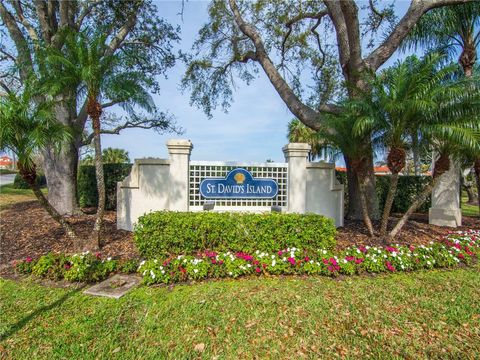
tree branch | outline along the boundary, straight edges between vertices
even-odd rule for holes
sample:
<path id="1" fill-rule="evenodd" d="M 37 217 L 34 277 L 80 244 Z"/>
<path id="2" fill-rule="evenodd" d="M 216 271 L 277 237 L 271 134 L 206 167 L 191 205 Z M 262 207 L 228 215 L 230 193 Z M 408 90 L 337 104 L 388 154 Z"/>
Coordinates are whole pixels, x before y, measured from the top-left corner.
<path id="1" fill-rule="evenodd" d="M 38 41 L 38 36 L 34 28 L 30 22 L 25 18 L 21 4 L 20 0 L 16 0 L 12 2 L 12 3 L 18 18 L 23 26 L 26 28 L 28 33 L 30 37 L 33 41 Z"/>
<path id="2" fill-rule="evenodd" d="M 35 5 L 38 18 L 43 37 L 43 40 L 48 44 L 50 44 L 52 35 L 52 29 L 50 24 L 48 8 L 47 9 L 47 4 L 42 0 L 35 0 Z"/>
<path id="3" fill-rule="evenodd" d="M 303 104 L 280 74 L 269 57 L 264 46 L 263 41 L 255 28 L 250 24 L 245 22 L 241 15 L 235 0 L 229 0 L 230 9 L 233 13 L 236 24 L 240 29 L 244 35 L 248 36 L 254 44 L 258 61 L 262 66 L 270 81 L 292 113 L 296 116 L 306 125 L 313 129 L 320 129 L 320 113 Z M 334 109 L 325 104 L 324 109 L 329 111 Z"/>
<path id="4" fill-rule="evenodd" d="M 2 20 L 6 26 L 13 41 L 15 43 L 18 54 L 18 58 L 14 60 L 16 64 L 19 69 L 20 76 L 24 81 L 28 78 L 29 74 L 33 69 L 32 60 L 30 50 L 27 42 L 16 22 L 14 17 L 7 9 L 0 0 L 0 16 Z"/>
<path id="5" fill-rule="evenodd" d="M 370 54 L 365 60 L 366 66 L 375 71 L 388 60 L 397 49 L 401 43 L 415 25 L 424 13 L 434 8 L 450 5 L 460 4 L 472 1 L 470 0 L 433 0 L 427 1 L 413 0 L 407 12 L 390 34 L 379 47 Z"/>
<path id="6" fill-rule="evenodd" d="M 120 47 L 122 43 L 135 26 L 137 18 L 136 12 L 133 12 L 133 14 L 127 18 L 127 20 L 124 25 L 120 28 L 118 32 L 113 38 L 109 44 L 105 52 L 105 56 L 111 55 Z"/>

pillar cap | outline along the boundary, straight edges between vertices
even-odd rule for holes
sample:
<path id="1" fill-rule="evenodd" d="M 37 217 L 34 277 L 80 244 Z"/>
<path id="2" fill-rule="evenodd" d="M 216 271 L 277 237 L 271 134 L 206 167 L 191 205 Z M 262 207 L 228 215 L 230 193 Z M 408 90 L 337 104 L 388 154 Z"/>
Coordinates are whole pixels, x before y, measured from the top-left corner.
<path id="1" fill-rule="evenodd" d="M 290 143 L 286 145 L 282 148 L 282 149 L 286 158 L 295 157 L 307 157 L 311 149 L 310 145 L 306 143 Z"/>
<path id="2" fill-rule="evenodd" d="M 170 154 L 181 154 L 190 155 L 193 148 L 193 144 L 190 140 L 182 139 L 171 139 L 166 142 L 166 145 Z"/>

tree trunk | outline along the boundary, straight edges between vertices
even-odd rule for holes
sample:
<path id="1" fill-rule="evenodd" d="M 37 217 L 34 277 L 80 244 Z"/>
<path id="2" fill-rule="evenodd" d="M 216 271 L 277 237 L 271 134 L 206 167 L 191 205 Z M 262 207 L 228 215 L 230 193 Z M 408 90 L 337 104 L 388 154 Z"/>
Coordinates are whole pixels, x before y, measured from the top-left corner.
<path id="1" fill-rule="evenodd" d="M 411 215 L 424 203 L 427 198 L 431 193 L 433 189 L 438 182 L 442 175 L 450 169 L 450 161 L 449 156 L 445 154 L 441 154 L 439 158 L 435 161 L 433 174 L 432 179 L 422 191 L 417 198 L 411 205 L 407 211 L 397 223 L 390 233 L 388 235 L 388 240 L 393 240 L 403 227 Z"/>
<path id="2" fill-rule="evenodd" d="M 359 186 L 360 192 L 360 197 L 362 212 L 363 220 L 366 226 L 369 233 L 370 237 L 374 237 L 374 231 L 372 223 L 369 214 L 369 210 L 366 197 L 365 185 L 365 181 L 359 180 L 362 178 L 357 176 L 357 178 L 360 182 Z"/>
<path id="3" fill-rule="evenodd" d="M 466 180 L 462 177 L 463 188 L 467 194 L 467 198 L 468 196 L 467 202 L 468 204 L 472 204 L 476 203 L 477 200 L 474 193 L 472 188 L 473 186 L 474 185 L 469 182 L 465 181 Z"/>
<path id="4" fill-rule="evenodd" d="M 480 158 L 476 160 L 474 164 L 474 169 L 476 181 L 477 189 L 477 197 L 479 212 L 479 217 L 480 215 Z"/>
<path id="5" fill-rule="evenodd" d="M 77 169 L 78 165 L 79 149 L 81 142 L 82 131 L 73 131 L 73 138 L 66 143 L 59 151 L 48 149 L 42 152 L 43 162 L 43 166 L 47 182 L 48 192 L 48 199 L 51 205 L 62 215 L 72 215 L 78 212 L 76 187 L 77 181 Z M 57 98 L 58 102 L 55 108 L 56 119 L 61 123 L 68 126 L 73 129 L 73 122 L 76 117 L 75 101 L 64 100 L 67 96 Z"/>
<path id="6" fill-rule="evenodd" d="M 353 220 L 362 220 L 364 219 L 360 194 L 359 181 L 355 172 L 352 168 L 350 157 L 344 155 L 347 172 L 347 186 L 348 208 L 346 217 Z M 371 219 L 378 219 L 379 215 L 377 197 L 375 185 L 375 177 L 373 169 L 373 161 L 371 157 L 367 160 L 364 190 L 366 198 L 367 206 L 369 210 L 369 215 Z"/>
<path id="7" fill-rule="evenodd" d="M 79 240 L 76 234 L 73 229 L 70 225 L 60 213 L 52 206 L 44 195 L 41 191 L 36 182 L 36 177 L 37 175 L 35 169 L 26 169 L 19 165 L 18 166 L 21 177 L 25 180 L 32 190 L 37 199 L 41 205 L 48 213 L 52 218 L 60 224 L 65 231 L 67 235 L 73 242 L 75 248 L 79 247 Z"/>
<path id="8" fill-rule="evenodd" d="M 98 203 L 95 224 L 94 223 L 92 246 L 94 248 L 99 248 L 100 244 L 101 233 L 105 208 L 105 204 L 106 198 L 105 189 L 104 174 L 102 156 L 100 125 L 100 118 L 102 111 L 101 104 L 94 98 L 90 98 L 88 105 L 88 112 L 92 120 L 92 125 L 94 133 L 94 139 L 93 139 L 95 151 L 95 167 L 98 196 Z"/>
<path id="9" fill-rule="evenodd" d="M 387 232 L 388 222 L 391 210 L 396 193 L 398 183 L 399 173 L 393 173 L 390 178 L 390 187 L 385 203 L 382 216 L 380 230 L 380 236 L 385 236 Z"/>
<path id="10" fill-rule="evenodd" d="M 397 223 L 392 230 L 388 235 L 388 240 L 393 240 L 398 234 L 405 224 L 409 218 L 425 201 L 430 194 L 437 183 L 440 176 L 432 179 L 418 196 L 417 198 L 411 205 L 407 211 Z"/>

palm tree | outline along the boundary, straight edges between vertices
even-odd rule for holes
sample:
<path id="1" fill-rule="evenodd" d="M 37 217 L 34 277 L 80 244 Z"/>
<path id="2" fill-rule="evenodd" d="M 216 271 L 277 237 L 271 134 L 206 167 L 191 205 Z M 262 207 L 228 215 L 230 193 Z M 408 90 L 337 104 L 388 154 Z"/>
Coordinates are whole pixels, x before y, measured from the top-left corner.
<path id="1" fill-rule="evenodd" d="M 129 157 L 128 152 L 123 149 L 109 147 L 103 150 L 102 157 L 103 163 L 107 164 L 108 163 L 129 163 L 130 161 Z"/>
<path id="2" fill-rule="evenodd" d="M 39 151 L 48 147 L 58 150 L 65 141 L 69 139 L 70 135 L 66 127 L 56 121 L 52 108 L 54 103 L 44 102 L 36 105 L 34 101 L 35 95 L 31 91 L 35 86 L 30 83 L 21 94 L 15 94 L 10 92 L 0 98 L 0 117 L 1 121 L 0 134 L 0 149 L 12 151 L 17 158 L 17 166 L 19 173 L 32 190 L 42 207 L 48 212 L 50 216 L 62 226 L 68 236 L 76 243 L 79 239 L 70 225 L 49 202 L 40 189 L 36 181 L 37 176 L 35 158 Z"/>
<path id="3" fill-rule="evenodd" d="M 87 100 L 86 111 L 91 120 L 94 135 L 93 139 L 95 151 L 95 166 L 98 195 L 98 204 L 95 224 L 93 230 L 94 243 L 85 245 L 95 248 L 99 247 L 101 232 L 106 200 L 101 146 L 101 126 L 100 119 L 103 113 L 103 109 L 100 101 L 108 101 L 120 105 L 129 113 L 134 113 L 134 106 L 138 106 L 149 112 L 154 112 L 154 107 L 152 99 L 142 84 L 148 82 L 140 72 L 132 70 L 122 70 L 129 67 L 122 64 L 125 60 L 121 53 L 109 53 L 109 49 L 106 43 L 106 35 L 93 33 L 87 29 L 79 33 L 65 32 L 65 46 L 62 50 L 52 49 L 47 49 L 47 63 L 50 67 L 49 71 L 51 84 L 58 89 L 66 86 L 83 89 Z"/>
<path id="4" fill-rule="evenodd" d="M 323 155 L 327 158 L 332 154 L 331 149 L 327 147 L 324 141 L 317 132 L 309 128 L 297 119 L 294 119 L 289 122 L 288 127 L 288 133 L 287 137 L 289 142 L 293 142 L 306 143 L 310 145 L 311 149 L 308 158 L 309 161 L 312 161 L 319 157 Z"/>
<path id="5" fill-rule="evenodd" d="M 437 70 L 443 60 L 442 56 L 434 53 L 426 56 L 420 60 L 416 57 L 412 56 L 390 68 L 386 69 L 371 81 L 372 93 L 352 103 L 358 110 L 360 115 L 354 127 L 355 132 L 366 134 L 373 133 L 377 139 L 387 150 L 387 166 L 391 172 L 389 189 L 382 214 L 380 229 L 380 236 L 386 236 L 389 217 L 397 189 L 399 174 L 405 168 L 408 145 L 418 139 L 419 134 L 421 139 L 423 134 L 420 130 L 427 120 L 432 123 L 455 121 L 459 114 L 452 111 L 460 109 L 462 116 L 473 112 L 474 107 L 468 107 L 467 101 L 470 97 L 469 93 L 464 91 L 466 84 L 462 81 L 444 81 L 455 73 L 456 65 L 447 66 Z M 449 117 L 440 119 L 432 117 L 440 112 L 434 111 L 440 102 L 449 103 L 452 107 L 451 112 L 446 114 Z M 464 96 L 457 96 L 463 92 Z M 445 112 L 440 115 L 445 116 Z"/>
<path id="6" fill-rule="evenodd" d="M 369 152 L 364 148 L 364 144 L 369 144 L 368 135 L 362 134 L 354 134 L 353 127 L 357 113 L 347 102 L 339 105 L 343 107 L 343 111 L 338 115 L 327 115 L 325 121 L 325 127 L 318 132 L 318 136 L 322 139 L 322 143 L 334 151 L 342 153 L 347 167 L 351 167 L 356 175 L 358 183 L 359 195 L 363 220 L 370 236 L 374 237 L 374 230 L 370 216 L 366 194 L 366 182 L 369 178 L 366 176 L 367 166 L 367 158 L 366 156 Z M 347 183 L 349 187 L 356 187 L 349 178 Z"/>
<path id="7" fill-rule="evenodd" d="M 415 26 L 404 43 L 404 48 L 408 47 L 432 49 L 443 49 L 452 55 L 460 48 L 460 54 L 458 60 L 463 69 L 465 76 L 469 77 L 472 76 L 477 57 L 476 50 L 480 43 L 480 2 L 475 1 L 459 5 L 449 6 L 434 9 L 425 14 Z"/>

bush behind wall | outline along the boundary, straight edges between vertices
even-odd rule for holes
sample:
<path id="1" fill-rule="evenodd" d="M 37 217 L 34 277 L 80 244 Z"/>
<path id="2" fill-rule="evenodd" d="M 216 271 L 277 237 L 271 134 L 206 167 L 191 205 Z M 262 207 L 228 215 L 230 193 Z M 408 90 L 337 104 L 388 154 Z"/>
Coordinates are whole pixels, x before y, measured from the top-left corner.
<path id="1" fill-rule="evenodd" d="M 98 196 L 95 171 L 95 166 L 91 165 L 83 165 L 78 168 L 77 187 L 77 194 L 80 207 L 96 207 L 98 203 Z M 104 164 L 104 173 L 106 196 L 106 210 L 116 210 L 116 190 L 117 182 L 124 180 L 129 174 L 133 164 L 114 163 L 110 164 Z"/>

